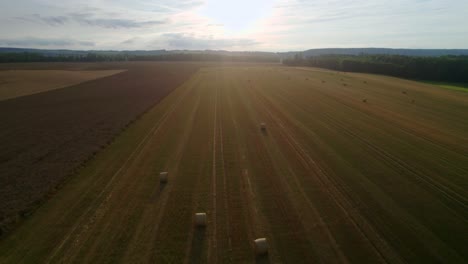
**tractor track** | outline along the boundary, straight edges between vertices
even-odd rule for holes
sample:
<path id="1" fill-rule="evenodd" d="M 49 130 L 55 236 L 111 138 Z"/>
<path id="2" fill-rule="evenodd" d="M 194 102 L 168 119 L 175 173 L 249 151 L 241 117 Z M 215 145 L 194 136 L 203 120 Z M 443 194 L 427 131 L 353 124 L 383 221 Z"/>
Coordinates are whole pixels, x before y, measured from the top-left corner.
<path id="1" fill-rule="evenodd" d="M 228 244 L 227 247 L 229 253 L 229 257 L 232 257 L 232 236 L 230 231 L 231 227 L 230 219 L 231 217 L 229 208 L 228 204 L 228 190 L 226 172 L 225 162 L 224 155 L 224 143 L 225 139 L 223 133 L 223 117 L 222 119 L 223 111 L 223 104 L 220 104 L 220 112 L 217 117 L 220 118 L 220 124 L 218 128 L 219 130 L 219 150 L 221 162 L 221 166 L 222 186 L 223 205 L 223 209 L 225 213 L 226 218 L 225 219 L 225 225 Z M 222 96 L 218 92 L 217 95 Z M 228 261 L 232 262 L 232 258 Z"/>
<path id="2" fill-rule="evenodd" d="M 395 162 L 395 159 L 399 160 L 383 150 L 362 138 L 349 131 L 346 127 L 340 125 L 338 121 L 329 115 L 325 114 L 327 119 L 326 125 L 333 125 L 333 130 L 340 131 L 344 131 L 347 135 L 357 139 L 360 141 L 364 141 L 366 146 L 371 150 L 373 154 L 383 159 L 383 161 L 390 162 Z M 413 229 L 417 229 L 420 234 L 425 236 L 424 244 L 432 243 L 442 248 L 446 247 L 447 245 L 437 237 L 422 226 L 412 220 Z M 452 208 L 447 207 L 447 205 L 443 204 L 445 208 L 465 221 L 467 220 Z M 412 168 L 403 166 L 397 163 L 397 165 L 413 173 L 415 173 Z M 458 256 L 456 252 L 451 251 L 453 256 Z M 444 256 L 439 256 L 438 255 L 439 259 L 444 259 Z M 389 164 L 394 168 L 395 163 Z M 346 195 L 347 190 L 343 190 L 344 194 Z M 357 200 L 355 201 L 360 204 L 363 202 L 359 202 Z M 295 125 L 290 124 L 292 128 Z M 396 169 L 397 173 L 400 171 Z M 291 105 L 291 102 L 287 103 Z M 291 107 L 295 107 L 292 104 Z M 339 183 L 337 186 L 341 186 Z M 405 163 L 400 160 L 400 162 Z M 311 131 L 308 132 L 312 133 Z"/>
<path id="3" fill-rule="evenodd" d="M 338 189 L 337 186 L 336 180 L 332 180 L 330 176 L 326 174 L 323 170 L 309 155 L 305 150 L 297 141 L 287 129 L 280 119 L 276 117 L 269 109 L 275 109 L 275 107 L 270 103 L 267 100 L 263 95 L 259 95 L 262 97 L 259 101 L 261 101 L 264 108 L 269 114 L 271 118 L 275 121 L 282 130 L 283 135 L 289 138 L 290 142 L 295 146 L 296 152 L 301 159 L 306 161 L 305 166 L 317 172 L 319 182 L 329 195 L 341 209 L 344 214 L 348 216 L 354 226 L 374 247 L 384 262 L 397 263 L 403 262 L 400 257 L 379 234 L 366 219 L 355 210 L 348 196 Z M 267 108 L 266 104 L 270 104 Z"/>
<path id="4" fill-rule="evenodd" d="M 395 168 L 395 171 L 399 172 L 398 168 L 402 168 L 406 170 L 428 185 L 429 188 L 438 192 L 464 209 L 468 209 L 468 200 L 457 192 L 453 190 L 449 187 L 434 180 L 430 177 L 425 176 L 417 171 L 400 159 L 391 154 L 362 137 L 352 132 L 335 118 L 323 111 L 322 115 L 326 118 L 328 122 L 327 124 L 334 126 L 338 131 L 342 131 L 346 134 L 357 140 L 362 143 L 366 146 L 375 154 L 383 158 L 384 161 L 389 161 L 391 167 Z M 403 132 L 408 133 L 415 137 L 421 137 L 418 135 L 410 132 L 405 129 L 401 128 Z M 447 207 L 451 211 L 460 216 L 460 214 L 455 211 L 451 208 Z M 342 103 L 346 106 L 355 109 L 351 106 L 344 103 L 339 100 L 338 102 Z M 431 142 L 439 147 L 441 146 L 435 142 Z M 290 101 L 288 104 L 292 104 Z"/>
<path id="5" fill-rule="evenodd" d="M 301 256 L 300 261 L 311 262 L 317 261 L 317 255 L 311 249 L 310 241 L 304 236 L 305 230 L 304 223 L 301 221 L 297 211 L 292 210 L 293 206 L 278 174 L 268 151 L 266 147 L 266 143 L 262 133 L 255 131 L 255 133 L 251 134 L 247 143 L 257 164 L 261 167 L 261 171 L 254 171 L 256 184 L 260 194 L 260 199 L 268 197 L 268 202 L 260 201 L 261 205 L 266 212 L 275 213 L 264 217 L 269 220 L 270 225 L 276 226 L 280 225 L 287 226 L 287 232 L 283 233 L 288 239 L 295 241 L 294 248 L 289 247 L 287 253 L 283 247 L 286 242 L 276 239 L 273 242 L 277 245 L 276 249 L 282 258 L 279 262 L 290 261 L 294 261 L 285 259 L 286 256 Z M 252 127 L 258 127 L 258 120 L 250 114 L 246 113 L 243 116 L 250 116 L 250 123 Z M 243 102 L 245 111 L 248 109 L 247 102 Z M 272 234 L 273 238 L 277 235 Z"/>
<path id="6" fill-rule="evenodd" d="M 414 124 L 416 120 L 410 120 L 404 116 L 393 111 L 393 112 L 383 108 L 377 105 L 372 105 L 372 109 L 378 109 L 378 111 L 370 111 L 359 104 L 357 99 L 345 93 L 340 93 L 339 96 L 323 92 L 319 92 L 323 95 L 349 108 L 359 112 L 370 117 L 379 119 L 383 118 L 391 122 L 395 122 L 395 120 L 389 118 L 389 116 L 398 116 L 399 124 L 405 124 L 397 127 L 398 129 L 419 138 L 423 139 L 427 142 L 431 144 L 435 145 L 440 148 L 468 157 L 468 154 L 462 149 L 451 147 L 446 146 L 440 142 L 443 140 L 434 139 L 428 136 L 424 133 L 421 133 L 417 130 L 408 125 L 410 123 Z M 427 126 L 421 123 L 417 123 L 418 127 L 423 128 L 430 131 L 433 130 L 440 134 L 445 135 L 442 131 L 432 128 L 434 127 Z M 382 113 L 379 115 L 376 113 Z M 402 119 L 405 122 L 401 122 Z"/>
<path id="7" fill-rule="evenodd" d="M 364 138 L 359 136 L 340 124 L 330 116 L 326 114 L 327 120 L 336 127 L 341 129 L 348 135 L 356 139 L 361 142 L 384 160 L 390 161 L 393 167 L 398 168 L 402 168 L 409 172 L 428 185 L 432 189 L 442 194 L 447 198 L 452 201 L 458 204 L 461 208 L 468 209 L 468 200 L 464 197 L 443 184 L 441 184 L 436 181 L 431 179 L 431 177 L 427 177 L 417 171 L 400 159 L 389 153 L 382 148 L 370 142 Z M 458 215 L 458 213 L 449 207 L 445 207 L 450 210 Z"/>
<path id="8" fill-rule="evenodd" d="M 217 250 L 217 210 L 216 212 L 217 206 L 217 187 L 216 154 L 216 149 L 218 126 L 217 122 L 218 120 L 218 88 L 219 87 L 215 86 L 215 92 L 213 128 L 213 142 L 212 171 L 212 177 L 211 181 L 212 191 L 212 208 L 211 212 L 212 233 L 210 237 L 209 245 L 208 250 L 208 260 L 212 263 L 218 263 Z"/>
<path id="9" fill-rule="evenodd" d="M 265 230 L 268 226 L 265 220 L 260 216 L 258 200 L 255 194 L 249 175 L 249 167 L 246 150 L 245 149 L 245 140 L 243 140 L 240 134 L 240 128 L 237 115 L 236 117 L 232 98 L 237 95 L 226 94 L 230 123 L 231 121 L 234 134 L 234 141 L 238 143 L 235 146 L 235 153 L 236 159 L 239 163 L 239 175 L 233 175 L 232 177 L 239 177 L 239 194 L 241 203 L 245 211 L 243 213 L 245 222 L 244 226 L 246 230 L 246 235 L 249 242 L 248 245 L 253 248 L 253 242 L 255 238 L 262 236 L 266 233 Z M 234 89 L 234 87 L 229 87 L 230 89 Z"/>
<path id="10" fill-rule="evenodd" d="M 165 186 L 163 192 L 159 191 L 157 197 L 151 199 L 156 199 L 156 201 L 153 200 L 151 210 L 149 215 L 155 215 L 155 217 L 145 223 L 149 222 L 155 227 L 151 229 L 151 233 L 155 234 L 148 245 L 140 245 L 143 247 L 148 247 L 155 244 L 155 241 L 157 237 L 156 234 L 158 234 L 162 219 L 167 209 L 167 202 L 173 191 L 174 185 Z M 178 144 L 177 148 L 175 152 L 174 159 L 170 162 L 174 164 L 167 164 L 164 168 L 165 171 L 169 171 L 171 176 L 170 181 L 174 182 L 179 172 L 179 165 L 181 161 L 183 154 L 184 149 L 189 137 L 190 133 L 192 129 L 195 118 L 195 114 L 199 108 L 200 104 L 200 95 L 197 95 L 196 103 L 189 117 L 188 122 L 188 129 L 186 129 L 181 139 Z M 146 221 L 141 221 L 139 230 L 135 233 L 137 234 L 141 232 L 142 225 Z M 135 239 L 139 236 L 136 234 Z M 150 258 L 147 255 L 146 258 Z"/>

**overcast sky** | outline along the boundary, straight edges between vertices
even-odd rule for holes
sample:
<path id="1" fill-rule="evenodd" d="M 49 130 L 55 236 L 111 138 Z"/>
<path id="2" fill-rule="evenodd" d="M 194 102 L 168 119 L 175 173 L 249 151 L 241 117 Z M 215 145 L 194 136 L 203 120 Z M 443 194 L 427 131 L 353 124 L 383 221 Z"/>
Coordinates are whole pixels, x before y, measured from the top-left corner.
<path id="1" fill-rule="evenodd" d="M 88 1 L 82 0 L 0 0 L 0 47 L 20 47 L 54 49 L 60 48 L 71 49 L 113 49 L 117 50 L 132 49 L 209 49 L 283 51 L 330 47 L 379 47 L 402 48 L 468 48 L 468 0 L 314 0 L 279 0 L 275 1 L 259 0 L 94 0 Z"/>

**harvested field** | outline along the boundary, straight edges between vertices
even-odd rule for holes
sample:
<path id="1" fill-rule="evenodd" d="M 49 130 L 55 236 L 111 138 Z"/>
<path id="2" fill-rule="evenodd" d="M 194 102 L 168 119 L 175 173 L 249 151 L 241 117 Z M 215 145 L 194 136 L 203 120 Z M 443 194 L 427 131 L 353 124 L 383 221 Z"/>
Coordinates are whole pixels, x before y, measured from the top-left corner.
<path id="1" fill-rule="evenodd" d="M 342 263 L 463 263 L 468 261 L 468 209 L 468 94 L 401 79 L 373 75 L 255 65 L 215 66 L 201 69 L 133 124 L 66 183 L 61 190 L 7 237 L 0 240 L 0 263 L 21 263 L 36 262 L 59 263 L 83 262 L 90 263 Z M 256 256 L 254 240 L 258 238 L 267 238 L 269 254 Z M 196 212 L 207 212 L 206 228 L 195 228 L 194 219 Z M 158 179 L 161 171 L 169 172 L 169 181 L 162 185 Z M 130 74 L 131 70 L 102 80 Z M 264 121 L 266 130 L 259 128 Z M 143 66 L 139 71 L 150 71 Z"/>
<path id="2" fill-rule="evenodd" d="M 105 67 L 110 68 L 109 72 L 115 73 L 125 67 L 127 71 L 111 76 L 51 91 L 0 101 L 0 174 L 0 229 L 6 230 L 11 224 L 28 215 L 47 194 L 51 194 L 54 190 L 67 176 L 72 174 L 86 161 L 111 142 L 118 133 L 145 111 L 158 102 L 197 71 L 200 66 L 193 64 L 163 63 L 107 63 Z M 97 68 L 105 65 L 99 64 L 93 65 L 69 64 L 65 68 L 76 68 L 80 67 Z M 33 64 L 34 68 L 38 69 L 64 66 L 62 64 Z M 21 68 L 21 64 L 12 67 Z"/>
<path id="3" fill-rule="evenodd" d="M 112 70 L 90 71 L 75 71 L 53 70 L 8 70 L 6 71 L 0 71 L 0 101 L 8 99 L 47 91 L 66 87 L 79 84 L 84 82 L 109 76 L 123 72 L 123 70 Z"/>

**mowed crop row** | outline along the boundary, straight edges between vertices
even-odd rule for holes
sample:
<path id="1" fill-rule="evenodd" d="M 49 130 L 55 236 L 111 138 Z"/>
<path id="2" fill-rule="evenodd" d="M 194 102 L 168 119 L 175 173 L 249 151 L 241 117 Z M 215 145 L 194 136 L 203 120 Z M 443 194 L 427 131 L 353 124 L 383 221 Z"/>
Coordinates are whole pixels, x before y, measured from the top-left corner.
<path id="1" fill-rule="evenodd" d="M 145 111 L 157 103 L 174 89 L 190 77 L 201 65 L 186 63 L 113 63 L 89 65 L 85 64 L 53 64 L 42 64 L 10 65 L 11 68 L 31 67 L 35 69 L 78 69 L 93 70 L 102 67 L 109 69 L 127 69 L 126 72 L 60 89 L 12 99 L 0 102 L 0 195 L 0 235 L 13 226 L 18 220 L 28 216 L 47 195 L 55 192 L 56 187 L 78 170 L 81 165 L 110 143 L 121 131 Z M 47 75 L 47 70 L 41 73 Z"/>
<path id="2" fill-rule="evenodd" d="M 468 160 L 465 129 L 468 125 L 462 114 L 467 112 L 467 96 L 387 77 L 263 66 L 205 67 L 136 122 L 65 185 L 61 191 L 7 238 L 0 241 L 0 262 L 16 263 L 31 262 L 186 263 L 282 263 L 445 262 L 458 263 L 466 261 L 467 189 Z M 255 256 L 253 239 L 266 236 L 269 246 L 269 255 Z M 207 228 L 195 228 L 194 217 L 195 212 L 207 212 Z M 169 171 L 169 183 L 159 184 L 159 171 Z M 267 128 L 263 133 L 258 125 L 265 121 Z"/>

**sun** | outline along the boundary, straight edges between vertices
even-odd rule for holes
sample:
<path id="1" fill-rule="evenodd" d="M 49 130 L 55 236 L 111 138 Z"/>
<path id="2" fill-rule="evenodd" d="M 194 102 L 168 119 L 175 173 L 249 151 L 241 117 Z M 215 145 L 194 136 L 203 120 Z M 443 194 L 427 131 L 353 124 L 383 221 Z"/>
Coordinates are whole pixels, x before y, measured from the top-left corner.
<path id="1" fill-rule="evenodd" d="M 229 33 L 241 33 L 249 30 L 260 20 L 270 14 L 274 5 L 274 1 L 262 0 L 239 0 L 235 1 L 225 0 L 207 0 L 204 5 L 200 10 L 201 15 L 213 21 L 213 23 L 221 25 Z"/>

